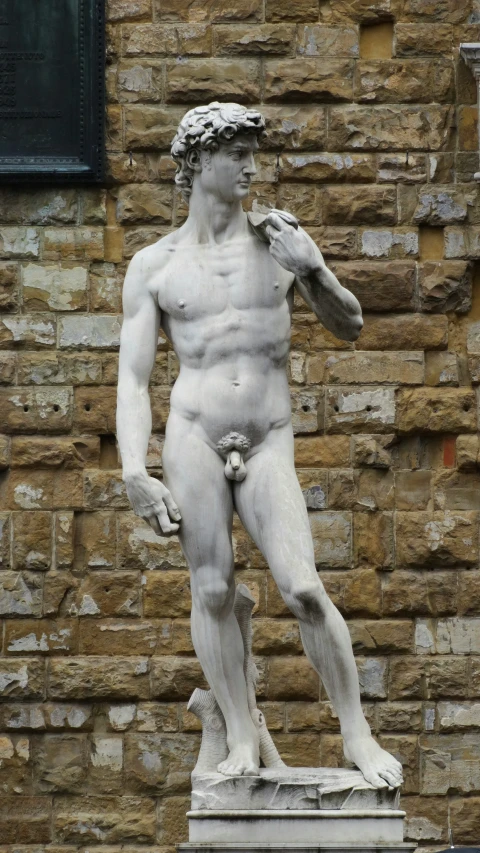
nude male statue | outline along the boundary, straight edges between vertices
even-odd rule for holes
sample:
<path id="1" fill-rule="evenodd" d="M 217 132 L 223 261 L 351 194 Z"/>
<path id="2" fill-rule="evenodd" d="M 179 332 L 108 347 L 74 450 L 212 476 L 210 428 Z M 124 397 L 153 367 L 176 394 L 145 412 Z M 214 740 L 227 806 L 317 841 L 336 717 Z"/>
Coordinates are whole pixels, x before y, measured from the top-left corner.
<path id="1" fill-rule="evenodd" d="M 315 568 L 313 545 L 304 499 L 295 473 L 289 387 L 286 374 L 293 297 L 295 287 L 326 328 L 343 340 L 356 340 L 363 326 L 358 300 L 328 270 L 319 249 L 293 218 L 276 211 L 267 215 L 263 241 L 241 207 L 255 172 L 254 154 L 265 131 L 263 117 L 255 110 L 217 102 L 190 110 L 181 122 L 171 150 L 178 165 L 176 179 L 189 203 L 188 219 L 179 229 L 134 255 L 124 284 L 124 322 L 121 335 L 117 428 L 127 494 L 135 513 L 146 520 L 159 536 L 177 533 L 191 573 L 192 601 L 191 629 L 195 650 L 226 722 L 229 756 L 217 768 L 225 775 L 259 774 L 258 731 L 249 713 L 243 666 L 243 643 L 233 608 L 235 586 L 231 534 L 234 509 L 267 561 L 287 605 L 298 619 L 306 654 L 320 676 L 339 717 L 346 755 L 375 787 L 397 787 L 402 781 L 401 764 L 377 744 L 362 713 L 357 672 L 347 626 L 326 593 Z M 148 475 L 144 464 L 152 425 L 148 385 L 155 358 L 160 325 L 171 340 L 180 363 L 180 372 L 172 391 L 163 455 L 164 484 Z"/>

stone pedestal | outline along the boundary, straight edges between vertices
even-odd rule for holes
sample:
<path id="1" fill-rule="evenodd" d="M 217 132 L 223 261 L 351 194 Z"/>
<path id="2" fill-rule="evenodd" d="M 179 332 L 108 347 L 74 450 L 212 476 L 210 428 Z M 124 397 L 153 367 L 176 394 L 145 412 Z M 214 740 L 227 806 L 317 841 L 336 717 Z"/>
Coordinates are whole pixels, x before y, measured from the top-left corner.
<path id="1" fill-rule="evenodd" d="M 416 845 L 403 842 L 403 823 L 405 813 L 399 809 L 399 790 L 376 789 L 367 783 L 359 771 L 324 768 L 283 768 L 262 769 L 258 777 L 226 777 L 217 773 L 192 774 L 192 810 L 188 813 L 189 827 L 189 842 L 179 846 L 180 853 L 193 853 L 209 850 L 225 853 L 270 851 L 274 853 L 291 850 L 299 853 L 316 851 L 343 853 L 393 853 L 397 851 L 414 852 Z"/>

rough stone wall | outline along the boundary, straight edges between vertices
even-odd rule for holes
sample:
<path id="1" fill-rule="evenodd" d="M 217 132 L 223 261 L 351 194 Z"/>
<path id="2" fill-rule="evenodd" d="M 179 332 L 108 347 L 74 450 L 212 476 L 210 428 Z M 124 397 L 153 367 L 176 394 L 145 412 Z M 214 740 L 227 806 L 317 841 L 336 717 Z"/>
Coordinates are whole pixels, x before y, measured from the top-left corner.
<path id="1" fill-rule="evenodd" d="M 290 369 L 298 472 L 310 512 L 319 570 L 330 595 L 348 620 L 357 657 L 365 708 L 375 734 L 404 764 L 408 837 L 433 851 L 445 846 L 449 819 L 458 845 L 480 839 L 480 598 L 479 529 L 480 494 L 477 385 L 480 378 L 480 197 L 472 176 L 477 166 L 475 87 L 471 74 L 457 55 L 460 41 L 478 41 L 480 8 L 473 0 L 213 0 L 110 0 L 108 15 L 108 182 L 104 188 L 0 188 L 1 365 L 2 554 L 0 592 L 3 641 L 0 667 L 0 853 L 89 850 L 160 853 L 184 838 L 190 774 L 199 744 L 197 724 L 184 703 L 203 677 L 190 645 L 188 574 L 176 540 L 160 540 L 128 510 L 113 437 L 121 283 L 129 257 L 183 221 L 185 206 L 174 190 L 168 148 L 179 118 L 189 106 L 215 98 L 261 104 L 270 128 L 251 197 L 291 210 L 315 238 L 340 280 L 358 295 L 365 313 L 365 328 L 356 346 L 338 341 L 320 327 L 299 299 L 296 303 Z M 342 761 L 337 720 L 302 652 L 297 625 L 286 610 L 258 553 L 238 525 L 235 529 L 237 575 L 258 597 L 255 628 L 262 705 L 283 757 L 292 764 L 336 765 Z M 152 379 L 154 427 L 148 466 L 157 473 L 169 396 L 178 369 L 174 355 L 163 340 Z"/>

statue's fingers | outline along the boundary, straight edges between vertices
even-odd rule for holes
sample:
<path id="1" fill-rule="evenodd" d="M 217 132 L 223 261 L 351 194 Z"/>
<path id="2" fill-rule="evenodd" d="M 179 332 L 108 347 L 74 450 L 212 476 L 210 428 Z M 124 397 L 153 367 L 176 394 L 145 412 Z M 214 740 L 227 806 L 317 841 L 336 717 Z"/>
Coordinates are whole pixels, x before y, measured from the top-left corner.
<path id="1" fill-rule="evenodd" d="M 160 527 L 159 521 L 155 515 L 153 515 L 146 518 L 147 521 L 157 535 L 161 536 L 162 535 L 162 531 Z"/>
<path id="2" fill-rule="evenodd" d="M 163 499 L 168 511 L 169 516 L 172 521 L 181 521 L 181 514 L 178 507 L 175 502 L 171 494 L 169 493 L 165 494 Z"/>
<path id="3" fill-rule="evenodd" d="M 268 225 L 265 229 L 265 231 L 268 237 L 272 242 L 278 237 L 279 233 L 279 231 L 272 226 Z"/>
<path id="4" fill-rule="evenodd" d="M 179 525 L 171 521 L 166 507 L 163 501 L 159 505 L 156 514 L 162 530 L 166 534 L 173 533 L 178 531 Z"/>
<path id="5" fill-rule="evenodd" d="M 284 230 L 287 224 L 283 218 L 276 213 L 272 211 L 273 212 L 269 213 L 265 220 L 267 227 L 272 226 L 278 231 Z"/>

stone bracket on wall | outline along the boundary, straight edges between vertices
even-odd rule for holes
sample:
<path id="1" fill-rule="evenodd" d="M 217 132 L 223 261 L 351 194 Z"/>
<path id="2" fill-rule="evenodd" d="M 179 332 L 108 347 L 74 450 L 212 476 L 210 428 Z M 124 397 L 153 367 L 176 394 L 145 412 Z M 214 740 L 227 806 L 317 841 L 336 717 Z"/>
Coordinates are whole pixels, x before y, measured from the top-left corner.
<path id="1" fill-rule="evenodd" d="M 477 107 L 479 111 L 479 148 L 480 146 L 480 43 L 462 43 L 460 46 L 460 53 L 465 62 L 469 65 L 475 78 L 477 86 Z M 479 171 L 475 172 L 474 177 L 475 180 L 480 180 L 480 163 L 479 166 Z"/>

